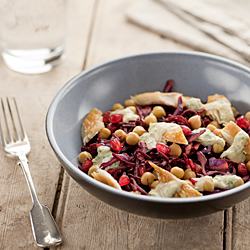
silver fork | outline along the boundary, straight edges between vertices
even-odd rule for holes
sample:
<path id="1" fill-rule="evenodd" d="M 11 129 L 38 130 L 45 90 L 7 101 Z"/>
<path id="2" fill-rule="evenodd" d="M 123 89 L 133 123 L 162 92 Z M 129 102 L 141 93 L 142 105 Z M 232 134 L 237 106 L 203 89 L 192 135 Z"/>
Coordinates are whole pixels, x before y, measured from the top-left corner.
<path id="1" fill-rule="evenodd" d="M 13 113 L 8 97 L 6 100 L 7 106 L 1 97 L 1 105 L 3 119 L 0 118 L 0 138 L 3 149 L 7 156 L 17 159 L 18 164 L 21 165 L 27 181 L 33 202 L 33 206 L 30 212 L 30 216 L 32 229 L 35 240 L 38 246 L 43 247 L 49 247 L 61 244 L 62 239 L 54 220 L 48 208 L 40 203 L 37 196 L 31 176 L 28 165 L 28 161 L 26 156 L 30 151 L 30 144 L 26 133 L 22 124 L 17 105 L 15 98 L 13 98 L 13 104 L 15 111 L 17 112 Z M 13 133 L 11 135 L 8 123 L 12 123 Z M 18 131 L 15 122 L 16 120 L 19 124 L 19 133 Z M 6 136 L 4 136 L 4 128 L 5 128 L 5 132 Z M 7 119 L 9 113 L 9 119 Z M 3 123 L 5 126 L 3 128 Z M 19 135 L 21 132 L 21 136 Z"/>

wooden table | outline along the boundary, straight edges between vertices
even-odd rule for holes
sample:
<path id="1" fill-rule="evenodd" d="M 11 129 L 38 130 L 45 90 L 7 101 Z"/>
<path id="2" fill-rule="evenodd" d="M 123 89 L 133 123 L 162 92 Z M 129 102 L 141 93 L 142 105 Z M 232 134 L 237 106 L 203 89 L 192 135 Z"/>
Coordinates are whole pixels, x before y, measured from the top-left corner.
<path id="1" fill-rule="evenodd" d="M 55 249 L 158 249 L 209 249 L 213 250 L 230 249 L 250 249 L 250 240 L 249 236 L 250 228 L 250 218 L 249 199 L 226 211 L 219 212 L 202 218 L 183 220 L 160 220 L 141 217 L 118 210 L 103 203 L 92 196 L 84 190 L 64 172 L 48 143 L 45 130 L 45 119 L 47 110 L 54 96 L 67 81 L 83 70 L 99 63 L 122 56 L 144 52 L 180 50 L 192 50 L 187 47 L 140 28 L 126 21 L 123 11 L 136 0 L 75 0 L 68 3 L 68 11 L 67 59 L 60 65 L 48 73 L 39 75 L 24 75 L 11 71 L 4 66 L 1 59 L 0 64 L 0 90 L 1 96 L 16 96 L 27 132 L 30 139 L 32 149 L 29 158 L 31 172 L 40 201 L 48 206 L 53 213 L 64 239 L 63 244 Z M 32 205 L 27 184 L 21 169 L 14 160 L 7 158 L 1 150 L 0 155 L 0 249 L 36 249 L 30 225 L 29 212 Z"/>

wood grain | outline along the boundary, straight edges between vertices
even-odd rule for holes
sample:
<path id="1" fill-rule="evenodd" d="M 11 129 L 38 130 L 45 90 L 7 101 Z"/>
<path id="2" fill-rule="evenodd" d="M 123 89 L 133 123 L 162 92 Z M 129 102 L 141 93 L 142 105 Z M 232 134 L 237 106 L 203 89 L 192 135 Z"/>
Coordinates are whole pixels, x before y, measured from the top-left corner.
<path id="1" fill-rule="evenodd" d="M 209 216 L 186 220 L 160 220 L 142 217 L 127 213 L 116 209 L 105 204 L 89 194 L 63 171 L 47 140 L 44 124 L 47 110 L 54 96 L 65 83 L 82 70 L 103 62 L 123 56 L 146 52 L 184 50 L 190 50 L 189 48 L 170 40 L 164 38 L 128 22 L 125 17 L 125 10 L 137 0 L 83 0 L 68 1 L 68 19 L 67 58 L 63 63 L 48 73 L 40 75 L 24 75 L 8 70 L 0 59 L 0 90 L 1 96 L 16 96 L 22 116 L 32 147 L 29 157 L 31 173 L 40 201 L 54 211 L 56 219 L 64 239 L 63 244 L 55 248 L 60 250 L 75 249 L 83 249 L 87 250 L 98 249 L 162 249 L 166 250 L 193 249 L 219 250 L 244 249 L 250 249 L 249 230 L 250 211 L 249 206 L 250 198 L 225 212 L 219 212 Z M 0 249 L 36 249 L 31 230 L 28 212 L 32 206 L 29 191 L 23 173 L 14 160 L 7 158 L 0 150 Z"/>
<path id="2" fill-rule="evenodd" d="M 64 236 L 64 243 L 57 248 L 61 250 L 68 249 L 115 249 L 164 249 L 168 250 L 183 249 L 210 249 L 219 250 L 223 249 L 223 212 L 219 212 L 212 215 L 194 219 L 182 220 L 161 220 L 142 217 L 124 212 L 105 204 L 88 193 L 65 173 L 64 182 L 57 218 L 61 226 L 60 230 Z"/>
<path id="3" fill-rule="evenodd" d="M 171 250 L 180 249 L 208 249 L 219 250 L 223 249 L 224 229 L 224 212 L 219 212 L 212 215 L 196 219 L 182 220 L 160 220 L 142 217 L 120 211 L 105 204 L 89 194 L 84 190 L 65 173 L 56 219 L 60 224 L 60 228 L 64 236 L 64 243 L 57 248 L 61 250 L 72 248 L 73 249 L 141 249 L 167 249 Z M 127 22 L 124 15 L 127 7 L 135 1 L 133 0 L 121 0 L 117 1 L 109 0 L 97 1 L 96 17 L 93 23 L 94 24 L 93 31 L 90 41 L 85 67 L 87 68 L 105 61 L 135 53 L 172 50 L 188 50 L 188 48 L 154 34 Z"/>
<path id="4" fill-rule="evenodd" d="M 250 219 L 250 199 L 247 199 L 247 200 L 238 204 L 233 208 L 232 223 L 232 237 L 231 241 L 232 249 L 246 250 L 250 249 L 250 238 L 249 240 L 250 227 L 249 223 Z"/>
<path id="5" fill-rule="evenodd" d="M 15 96 L 17 100 L 22 117 L 32 148 L 28 158 L 31 173 L 38 196 L 41 202 L 52 210 L 61 167 L 50 147 L 46 137 L 45 126 L 45 121 L 46 113 L 50 103 L 55 95 L 66 82 L 81 71 L 83 67 L 91 21 L 93 8 L 94 4 L 92 0 L 75 0 L 68 2 L 68 32 L 66 48 L 67 48 L 67 59 L 61 64 L 48 73 L 39 75 L 25 75 L 14 72 L 6 68 L 0 59 L 0 92 L 2 97 L 7 96 Z M 32 249 L 36 248 L 31 230 L 29 214 L 32 204 L 27 184 L 21 169 L 13 159 L 8 159 L 1 149 L 0 154 L 0 170 L 1 174 L 0 183 L 0 249 Z"/>
<path id="6" fill-rule="evenodd" d="M 121 0 L 117 1 L 107 0 L 99 0 L 97 5 L 96 16 L 92 37 L 91 37 L 86 66 L 87 68 L 94 65 L 123 56 L 147 52 L 186 50 L 190 50 L 190 48 L 186 47 L 171 40 L 165 39 L 158 35 L 143 29 L 127 21 L 125 16 L 125 12 L 128 7 L 136 1 L 134 0 Z"/>

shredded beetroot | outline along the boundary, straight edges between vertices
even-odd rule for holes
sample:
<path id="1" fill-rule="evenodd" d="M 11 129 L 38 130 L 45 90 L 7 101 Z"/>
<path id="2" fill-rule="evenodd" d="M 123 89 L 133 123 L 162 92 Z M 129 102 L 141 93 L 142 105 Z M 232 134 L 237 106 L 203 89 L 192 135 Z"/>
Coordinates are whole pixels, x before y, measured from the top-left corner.
<path id="1" fill-rule="evenodd" d="M 114 154 L 112 155 L 122 163 L 124 163 L 128 165 L 129 166 L 130 166 L 134 167 L 135 165 L 135 163 L 131 162 L 129 156 L 128 158 L 125 154 L 125 156 L 122 154 Z"/>
<path id="2" fill-rule="evenodd" d="M 105 168 L 110 166 L 118 161 L 114 156 L 110 161 L 104 162 L 100 165 L 100 168 L 105 169 Z"/>
<path id="3" fill-rule="evenodd" d="M 198 159 L 201 164 L 202 171 L 203 175 L 207 175 L 205 168 L 206 167 L 207 159 L 204 154 L 200 151 L 198 152 L 197 153 Z"/>
<path id="4" fill-rule="evenodd" d="M 150 114 L 152 110 L 152 106 L 136 106 L 137 113 L 142 121 L 142 119 L 143 119 Z"/>
<path id="5" fill-rule="evenodd" d="M 132 184 L 132 189 L 135 191 L 139 191 L 141 194 L 148 195 L 146 191 L 141 187 L 139 186 L 133 177 L 131 177 L 131 182 L 132 180 L 131 186 Z"/>
<path id="6" fill-rule="evenodd" d="M 173 114 L 173 116 L 175 116 L 180 115 L 183 110 L 182 96 L 181 98 L 181 95 L 178 99 L 178 105 L 176 109 Z"/>
<path id="7" fill-rule="evenodd" d="M 207 130 L 204 130 L 206 129 L 202 130 L 198 133 L 191 134 L 190 136 L 187 136 L 187 139 L 189 143 L 193 142 L 195 140 L 202 134 Z"/>
<path id="8" fill-rule="evenodd" d="M 165 88 L 164 86 L 163 92 L 165 92 L 166 93 L 171 91 L 173 86 L 173 80 L 168 80 L 166 83 Z"/>
<path id="9" fill-rule="evenodd" d="M 179 125 L 184 125 L 190 128 L 190 125 L 188 121 L 185 117 L 178 115 L 179 116 L 174 116 L 169 114 L 169 117 L 164 120 L 166 122 L 171 122 L 175 123 Z"/>

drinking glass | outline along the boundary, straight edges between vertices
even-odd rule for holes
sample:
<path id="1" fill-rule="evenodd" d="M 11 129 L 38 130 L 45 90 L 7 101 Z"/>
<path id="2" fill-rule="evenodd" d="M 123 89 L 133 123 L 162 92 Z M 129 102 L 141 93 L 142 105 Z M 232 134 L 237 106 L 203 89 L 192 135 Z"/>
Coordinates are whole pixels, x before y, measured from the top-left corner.
<path id="1" fill-rule="evenodd" d="M 0 0 L 0 33 L 2 52 L 1 52 L 3 60 L 7 67 L 17 72 L 29 74 L 35 74 L 47 72 L 60 63 L 65 57 L 66 18 L 66 0 Z"/>

